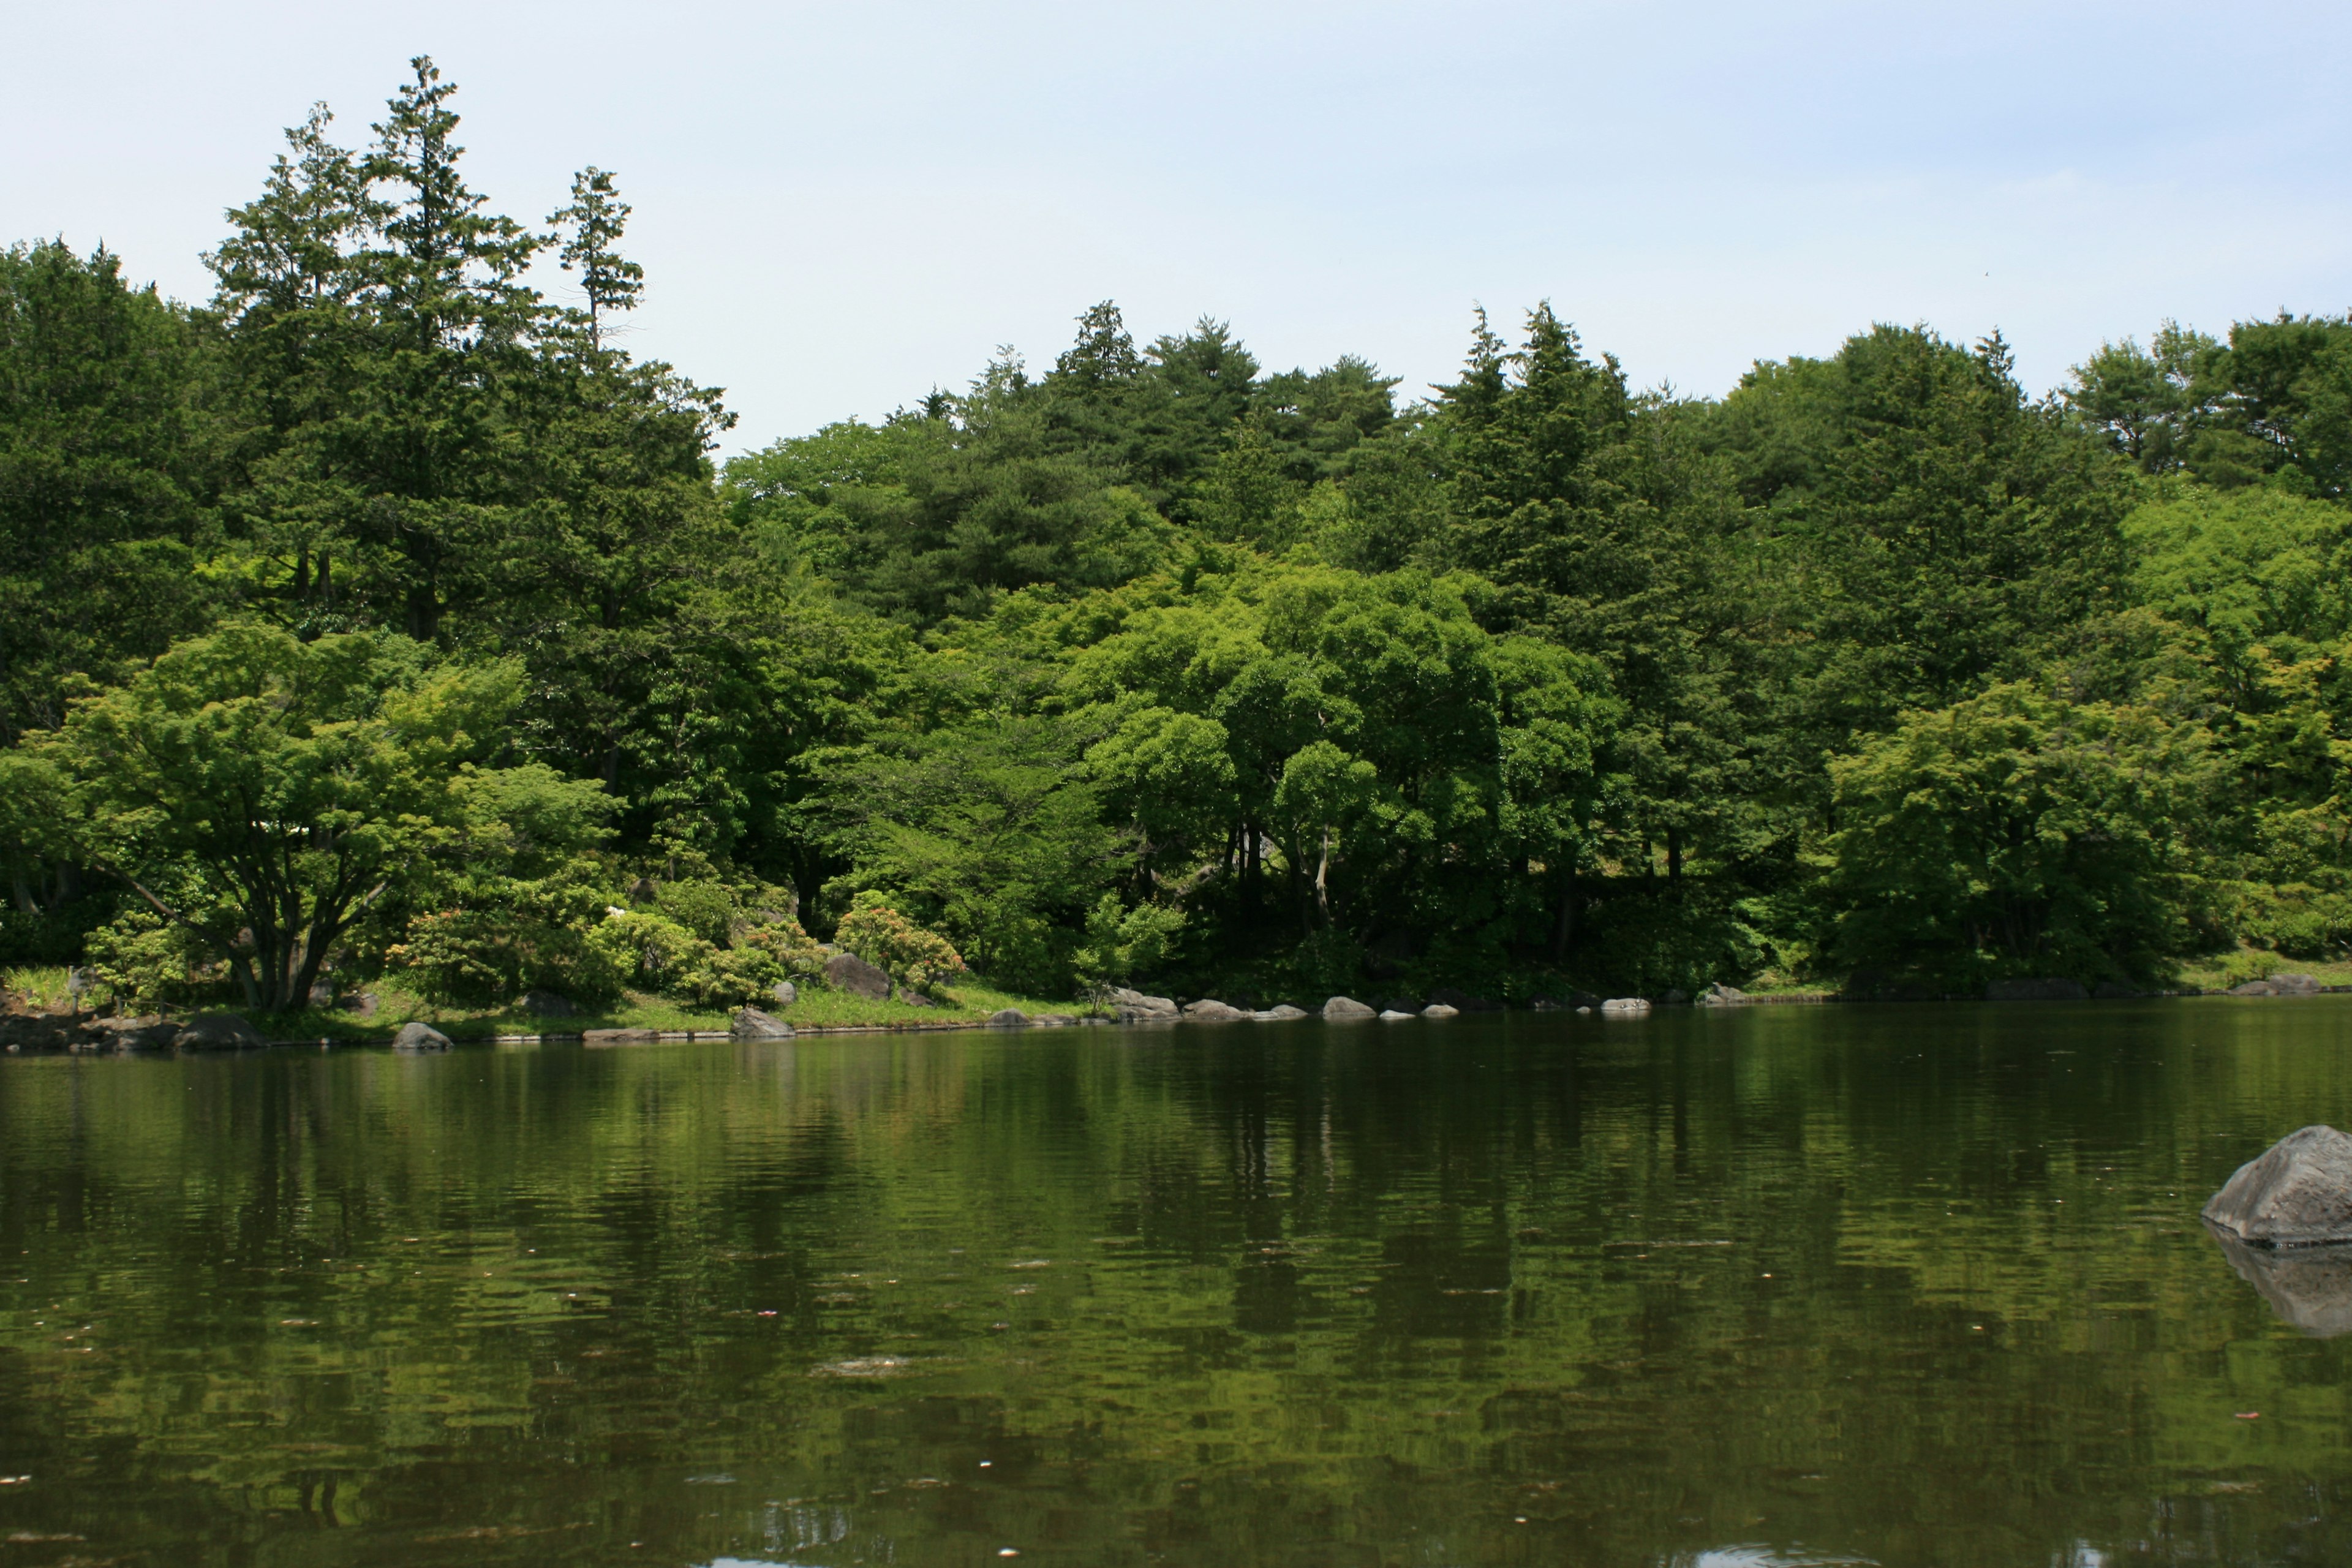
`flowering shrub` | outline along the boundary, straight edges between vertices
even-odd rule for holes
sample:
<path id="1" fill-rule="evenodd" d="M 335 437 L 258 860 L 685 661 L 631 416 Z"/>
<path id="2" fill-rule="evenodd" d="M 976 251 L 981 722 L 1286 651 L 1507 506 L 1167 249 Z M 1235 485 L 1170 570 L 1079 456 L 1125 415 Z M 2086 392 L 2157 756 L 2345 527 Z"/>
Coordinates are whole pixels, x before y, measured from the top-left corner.
<path id="1" fill-rule="evenodd" d="M 945 938 L 915 924 L 900 912 L 878 902 L 862 902 L 841 920 L 836 931 L 836 944 L 882 969 L 902 984 L 919 990 L 966 971 L 962 958 Z"/>
<path id="2" fill-rule="evenodd" d="M 740 944 L 765 952 L 786 971 L 810 974 L 821 969 L 825 956 L 822 946 L 810 937 L 795 918 L 786 916 L 778 921 L 753 927 L 743 933 Z"/>
<path id="3" fill-rule="evenodd" d="M 703 1006 L 730 1006 L 762 1001 L 785 975 L 784 965 L 771 952 L 754 944 L 725 949 L 706 941 L 662 915 L 626 911 L 611 914 L 589 934 L 588 943 L 625 977 L 625 983 Z"/>

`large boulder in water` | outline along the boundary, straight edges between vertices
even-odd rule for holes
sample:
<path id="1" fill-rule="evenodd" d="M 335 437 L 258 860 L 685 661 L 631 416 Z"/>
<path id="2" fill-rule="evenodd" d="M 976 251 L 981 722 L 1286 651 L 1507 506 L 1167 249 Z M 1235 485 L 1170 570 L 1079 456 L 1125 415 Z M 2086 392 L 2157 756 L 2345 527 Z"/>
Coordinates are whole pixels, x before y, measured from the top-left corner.
<path id="1" fill-rule="evenodd" d="M 2330 1247 L 2280 1249 L 2249 1245 L 2229 1231 L 2211 1226 L 2227 1261 L 2270 1303 L 2281 1320 L 2314 1337 L 2331 1338 L 2352 1332 L 2352 1247 Z"/>
<path id="2" fill-rule="evenodd" d="M 1346 996 L 1334 996 L 1328 999 L 1322 1010 L 1322 1016 L 1328 1021 L 1343 1021 L 1370 1019 L 1376 1016 L 1375 1010 L 1364 1004 Z"/>
<path id="3" fill-rule="evenodd" d="M 2203 1208 L 2203 1218 L 2246 1242 L 2267 1247 L 2289 1247 L 2352 1240 L 2352 1138 L 2328 1125 L 2312 1125 L 2290 1134 L 2237 1171 Z"/>
<path id="4" fill-rule="evenodd" d="M 1251 1020 L 1255 1014 L 1233 1006 L 1220 1000 L 1202 999 L 1185 1005 L 1181 1011 L 1186 1021 L 1197 1023 L 1223 1023 Z"/>

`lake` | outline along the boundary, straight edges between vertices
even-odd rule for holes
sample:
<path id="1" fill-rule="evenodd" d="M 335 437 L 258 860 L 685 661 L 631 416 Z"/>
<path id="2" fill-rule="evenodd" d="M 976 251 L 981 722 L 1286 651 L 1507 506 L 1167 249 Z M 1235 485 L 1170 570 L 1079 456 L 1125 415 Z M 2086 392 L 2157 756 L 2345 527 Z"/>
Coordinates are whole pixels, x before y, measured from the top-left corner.
<path id="1" fill-rule="evenodd" d="M 1678 1009 L 1632 1021 L 1528 1013 L 1429 1022 L 835 1037 L 777 1044 L 476 1047 L 415 1058 L 358 1048 L 187 1058 L 0 1060 L 0 1564 L 1111 1564 L 2022 1565 L 2352 1563 L 2352 1340 L 2314 1336 L 2352 1309 L 2331 1273 L 2249 1283 L 2196 1217 L 2234 1167 L 2305 1122 L 2352 1122 L 2352 997 L 2045 1005 Z"/>

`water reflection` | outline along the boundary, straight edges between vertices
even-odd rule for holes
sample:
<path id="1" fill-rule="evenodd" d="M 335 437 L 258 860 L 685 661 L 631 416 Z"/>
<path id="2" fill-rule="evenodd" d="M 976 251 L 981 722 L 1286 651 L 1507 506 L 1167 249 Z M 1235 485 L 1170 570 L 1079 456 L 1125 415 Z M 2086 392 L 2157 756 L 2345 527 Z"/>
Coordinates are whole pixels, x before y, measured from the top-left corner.
<path id="1" fill-rule="evenodd" d="M 1760 1545 L 1735 1545 L 1677 1555 L 1668 1560 L 1667 1568 L 1879 1568 L 1871 1558 L 1817 1554 L 1800 1548 L 1781 1549 Z"/>
<path id="2" fill-rule="evenodd" d="M 2332 1338 L 2352 1332 L 2352 1243 L 2280 1248 L 2255 1246 L 2209 1222 L 2207 1226 L 2235 1271 L 2257 1289 L 2282 1320 L 2314 1338 Z"/>
<path id="3" fill-rule="evenodd" d="M 354 1568 L 449 1563 L 1195 1568 L 1542 1563 L 1548 1568 L 1907 1568 L 1923 1563 L 2333 1566 L 2352 1561 L 2352 1342 L 2306 1338 L 2342 1319 L 2338 1255 L 2247 1258 L 2259 1295 L 2216 1265 L 2195 1205 L 2284 1126 L 2352 1108 L 2352 996 L 2279 1012 L 2221 1004 L 1685 1011 L 1622 1023 L 1524 1014 L 1372 1029 L 1101 1031 L 507 1052 L 274 1054 L 231 1059 L 0 1061 L 0 1565 L 195 1561 Z"/>

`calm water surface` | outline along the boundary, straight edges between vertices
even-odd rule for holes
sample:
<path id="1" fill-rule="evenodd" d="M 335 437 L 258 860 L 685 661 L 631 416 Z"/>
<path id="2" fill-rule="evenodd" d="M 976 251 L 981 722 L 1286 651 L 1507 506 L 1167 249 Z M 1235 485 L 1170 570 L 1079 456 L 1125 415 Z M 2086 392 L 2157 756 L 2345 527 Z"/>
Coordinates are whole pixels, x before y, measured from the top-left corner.
<path id="1" fill-rule="evenodd" d="M 2352 1339 L 2313 1338 L 2284 1318 L 2346 1322 L 2352 1288 L 2326 1271 L 2254 1288 L 2196 1222 L 2197 1205 L 2241 1162 L 2306 1121 L 2352 1122 L 2352 997 L 2294 1001 L 1683 1011 L 1630 1023 L 1531 1015 L 1404 1024 L 847 1037 L 785 1045 L 257 1053 L 241 1058 L 0 1060 L 0 1564 L 382 1563 L 1210 1564 L 2048 1565 L 2352 1563 Z"/>

